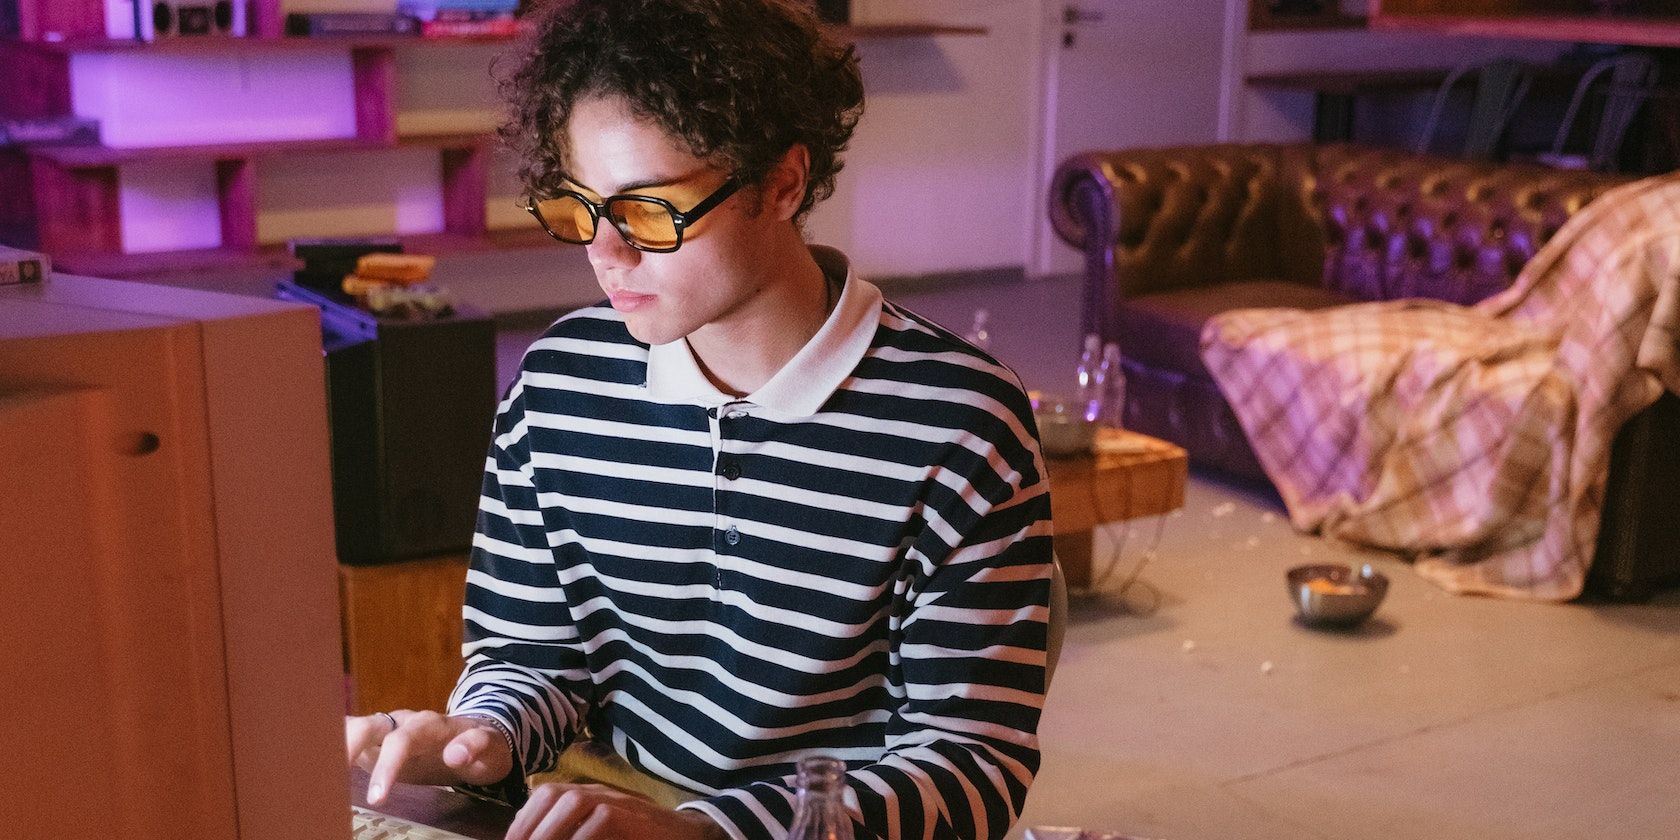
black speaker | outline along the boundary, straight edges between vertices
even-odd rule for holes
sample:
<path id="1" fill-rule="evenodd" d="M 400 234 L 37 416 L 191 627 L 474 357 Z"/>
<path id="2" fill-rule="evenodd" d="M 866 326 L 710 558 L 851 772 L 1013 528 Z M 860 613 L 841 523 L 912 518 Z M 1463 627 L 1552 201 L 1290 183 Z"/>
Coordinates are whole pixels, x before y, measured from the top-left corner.
<path id="1" fill-rule="evenodd" d="M 339 562 L 365 566 L 468 549 L 471 543 L 497 399 L 494 321 L 486 314 L 460 305 L 450 317 L 409 321 L 378 318 L 338 298 L 289 283 L 281 283 L 279 296 L 321 306 L 332 447 L 333 491 Z"/>
<path id="2" fill-rule="evenodd" d="M 246 9 L 248 0 L 139 0 L 136 10 L 139 38 L 149 41 L 164 37 L 242 36 L 247 33 Z M 142 13 L 140 9 L 148 7 L 150 13 Z"/>
<path id="3" fill-rule="evenodd" d="M 818 17 L 825 22 L 844 25 L 850 23 L 850 0 L 816 0 L 815 4 Z"/>

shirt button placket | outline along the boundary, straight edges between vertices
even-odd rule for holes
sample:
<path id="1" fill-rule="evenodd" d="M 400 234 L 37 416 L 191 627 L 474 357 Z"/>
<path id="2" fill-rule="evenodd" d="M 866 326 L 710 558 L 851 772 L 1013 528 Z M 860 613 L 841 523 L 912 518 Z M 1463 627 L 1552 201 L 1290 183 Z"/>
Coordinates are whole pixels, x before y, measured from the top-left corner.
<path id="1" fill-rule="evenodd" d="M 737 459 L 726 452 L 729 437 L 727 421 L 738 420 L 744 413 L 736 408 L 721 408 L 715 416 L 722 420 L 715 425 L 718 450 L 717 459 L 717 475 L 727 482 L 740 478 L 741 468 Z M 725 547 L 732 548 L 740 544 L 742 537 L 737 525 L 731 523 L 722 531 L 721 541 Z M 714 567 L 714 586 L 720 593 L 723 588 L 722 559 L 720 555 Z M 715 504 L 714 513 L 720 522 L 727 518 L 728 512 L 723 504 Z M 714 499 L 722 502 L 722 496 L 715 494 Z"/>

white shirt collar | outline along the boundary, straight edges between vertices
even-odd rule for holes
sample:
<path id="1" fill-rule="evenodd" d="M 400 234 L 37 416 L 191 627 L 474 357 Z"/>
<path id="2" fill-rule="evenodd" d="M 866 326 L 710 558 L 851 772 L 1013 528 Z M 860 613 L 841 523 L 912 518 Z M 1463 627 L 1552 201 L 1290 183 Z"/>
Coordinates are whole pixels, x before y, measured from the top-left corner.
<path id="1" fill-rule="evenodd" d="M 840 296 L 824 324 L 806 345 L 761 387 L 741 400 L 789 417 L 806 417 L 816 414 L 860 362 L 875 339 L 883 299 L 878 287 L 854 275 L 843 253 L 825 246 L 810 246 L 812 254 L 827 277 L 845 275 Z M 710 407 L 738 401 L 715 387 L 701 370 L 685 338 L 649 348 L 647 385 L 651 397 L 663 402 L 690 403 Z"/>

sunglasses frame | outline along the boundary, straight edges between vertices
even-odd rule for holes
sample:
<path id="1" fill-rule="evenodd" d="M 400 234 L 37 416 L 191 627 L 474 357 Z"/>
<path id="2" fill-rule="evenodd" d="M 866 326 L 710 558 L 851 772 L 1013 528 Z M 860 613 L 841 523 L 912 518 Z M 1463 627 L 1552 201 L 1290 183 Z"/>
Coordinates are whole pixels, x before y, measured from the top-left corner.
<path id="1" fill-rule="evenodd" d="M 649 253 L 670 253 L 680 249 L 686 228 L 733 195 L 743 185 L 738 177 L 730 177 L 709 195 L 687 211 L 680 211 L 670 201 L 654 196 L 627 194 L 612 195 L 599 202 L 592 201 L 577 191 L 562 188 L 541 200 L 545 201 L 565 197 L 571 198 L 586 206 L 590 215 L 594 233 L 587 241 L 568 238 L 557 232 L 542 215 L 538 207 L 539 200 L 527 198 L 522 207 L 532 215 L 552 238 L 570 244 L 588 245 L 599 235 L 603 216 L 608 220 L 628 246 L 636 250 Z M 676 241 L 668 248 L 651 247 L 637 242 L 626 225 L 622 225 L 610 212 L 613 205 L 625 202 L 653 204 L 664 209 L 672 219 Z"/>

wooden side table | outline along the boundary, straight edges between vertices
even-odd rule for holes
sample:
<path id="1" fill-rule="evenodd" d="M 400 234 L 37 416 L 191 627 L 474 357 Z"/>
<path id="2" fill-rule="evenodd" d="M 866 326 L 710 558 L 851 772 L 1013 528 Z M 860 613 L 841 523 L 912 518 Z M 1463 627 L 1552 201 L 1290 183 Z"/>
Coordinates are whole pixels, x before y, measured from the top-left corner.
<path id="1" fill-rule="evenodd" d="M 465 553 L 372 566 L 339 565 L 343 636 L 352 714 L 362 714 L 395 709 L 443 709 L 461 671 L 462 607 L 468 563 Z"/>
<path id="2" fill-rule="evenodd" d="M 1078 589 L 1091 585 L 1093 530 L 1099 524 L 1170 513 L 1183 505 L 1187 473 L 1186 451 L 1171 443 L 1134 432 L 1105 428 L 1098 432 L 1095 455 L 1066 458 L 1046 458 L 1051 490 L 1055 549 L 1069 586 Z"/>

